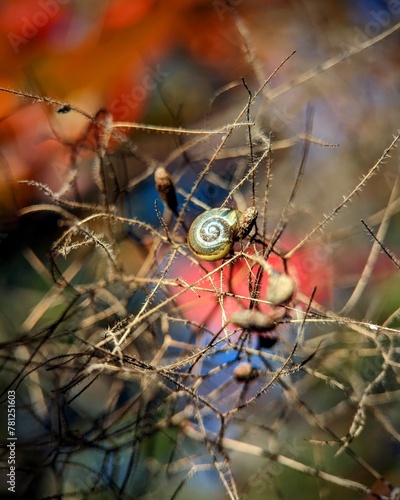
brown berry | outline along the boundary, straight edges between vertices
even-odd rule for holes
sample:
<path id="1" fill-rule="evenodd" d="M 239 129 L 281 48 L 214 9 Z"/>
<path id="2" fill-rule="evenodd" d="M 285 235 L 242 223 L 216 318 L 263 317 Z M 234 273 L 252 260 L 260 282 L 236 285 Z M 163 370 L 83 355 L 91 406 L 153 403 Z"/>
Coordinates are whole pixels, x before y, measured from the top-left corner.
<path id="1" fill-rule="evenodd" d="M 249 362 L 241 362 L 241 363 L 237 365 L 233 371 L 233 375 L 236 381 L 239 382 L 247 382 L 253 380 L 258 377 L 258 373 Z"/>
<path id="2" fill-rule="evenodd" d="M 249 330 L 260 333 L 272 330 L 276 327 L 276 317 L 269 315 L 257 310 L 246 310 L 238 311 L 232 314 L 229 321 L 234 324 L 241 328 Z"/>
<path id="3" fill-rule="evenodd" d="M 295 283 L 293 278 L 287 274 L 282 274 L 275 271 L 270 273 L 268 282 L 267 289 L 266 299 L 274 305 L 282 305 L 288 303 L 292 298 L 295 292 Z"/>

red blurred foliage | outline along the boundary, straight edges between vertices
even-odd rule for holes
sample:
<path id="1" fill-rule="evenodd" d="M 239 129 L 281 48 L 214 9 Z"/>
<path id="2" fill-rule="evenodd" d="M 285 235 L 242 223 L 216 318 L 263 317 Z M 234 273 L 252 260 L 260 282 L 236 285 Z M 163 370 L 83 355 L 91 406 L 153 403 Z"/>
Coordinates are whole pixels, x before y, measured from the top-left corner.
<path id="1" fill-rule="evenodd" d="M 46 95 L 64 102 L 70 102 L 93 116 L 100 108 L 109 109 L 115 119 L 137 121 L 143 118 L 148 95 L 154 88 L 158 62 L 176 50 L 184 50 L 200 64 L 213 70 L 228 80 L 241 75 L 246 59 L 238 56 L 239 37 L 228 8 L 224 1 L 213 2 L 206 0 L 172 0 L 168 2 L 157 2 L 153 0 L 113 0 L 108 2 L 86 3 L 61 0 L 6 0 L 0 4 L 0 35 L 9 42 L 0 45 L 0 57 L 3 63 L 0 69 L 0 87 L 19 90 L 24 87 L 29 94 Z M 87 126 L 87 122 L 73 112 L 74 118 L 54 116 L 56 110 L 44 105 L 28 109 L 31 102 L 5 92 L 0 92 L 0 107 L 3 120 L 0 127 L 0 145 L 5 152 L 4 161 L 14 182 L 24 178 L 53 178 L 51 164 L 65 162 L 65 148 L 61 145 L 64 139 L 70 141 L 78 138 Z M 260 4 L 260 0 L 254 0 L 237 6 L 244 11 Z M 3 177 L 0 181 L 0 194 L 5 200 L 4 191 L 8 186 Z M 49 141 L 49 137 L 62 136 L 58 149 L 56 141 Z M 52 133 L 56 121 L 63 126 L 56 134 Z M 28 203 L 30 199 L 20 198 L 20 205 Z"/>
<path id="2" fill-rule="evenodd" d="M 116 29 L 133 25 L 140 21 L 143 17 L 149 13 L 150 9 L 154 8 L 155 0 L 136 0 L 133 2 L 130 0 L 116 0 L 108 5 L 104 22 L 104 29 Z"/>
<path id="3" fill-rule="evenodd" d="M 234 312 L 249 308 L 250 301 L 249 276 L 252 275 L 253 287 L 259 265 L 247 259 L 241 258 L 206 278 L 201 278 L 220 266 L 223 261 L 218 261 L 214 263 L 201 262 L 202 267 L 195 265 L 188 266 L 186 260 L 182 257 L 174 263 L 170 276 L 187 284 L 196 286 L 195 290 L 189 290 L 178 297 L 176 301 L 185 317 L 191 321 L 198 323 L 213 332 L 218 332 Z M 287 272 L 295 280 L 297 289 L 294 296 L 296 302 L 296 293 L 301 292 L 309 298 L 316 286 L 314 300 L 327 305 L 331 299 L 332 283 L 332 267 L 327 259 L 315 253 L 315 248 L 309 248 L 298 251 L 287 263 Z M 285 273 L 283 261 L 279 256 L 271 254 L 267 260 L 276 272 Z M 260 286 L 260 299 L 265 300 L 269 284 L 268 274 L 264 271 Z M 277 309 L 267 304 L 258 304 L 257 308 L 267 314 L 273 314 Z M 170 287 L 174 293 L 179 293 L 182 289 L 178 287 Z M 222 309 L 218 299 L 223 300 L 224 319 Z M 226 296 L 219 297 L 219 291 L 226 292 Z"/>

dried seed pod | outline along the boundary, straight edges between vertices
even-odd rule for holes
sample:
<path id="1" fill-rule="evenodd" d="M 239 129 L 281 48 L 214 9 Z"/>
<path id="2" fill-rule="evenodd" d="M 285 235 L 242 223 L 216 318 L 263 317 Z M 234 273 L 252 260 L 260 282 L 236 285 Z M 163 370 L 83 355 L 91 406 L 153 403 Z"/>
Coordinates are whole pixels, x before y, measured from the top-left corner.
<path id="1" fill-rule="evenodd" d="M 158 192 L 160 196 L 166 205 L 170 208 L 173 213 L 177 214 L 178 212 L 177 208 L 178 206 L 175 188 L 171 178 L 168 172 L 164 167 L 160 166 L 155 170 L 154 175 L 155 185 Z"/>
<path id="2" fill-rule="evenodd" d="M 240 240 L 244 239 L 250 232 L 254 225 L 256 221 L 258 214 L 258 210 L 254 207 L 248 207 L 241 215 L 239 218 L 237 230 L 235 235 L 235 239 Z"/>
<path id="3" fill-rule="evenodd" d="M 266 299 L 274 305 L 282 305 L 288 303 L 292 298 L 295 292 L 295 282 L 293 278 L 287 274 L 282 274 L 276 271 L 269 272 L 269 281 L 267 286 L 267 290 Z"/>
<path id="4" fill-rule="evenodd" d="M 272 330 L 276 327 L 277 321 L 282 315 L 276 316 L 269 315 L 257 310 L 250 310 L 246 310 L 238 311 L 232 314 L 229 320 L 232 323 L 238 326 L 238 327 L 260 333 Z"/>
<path id="5" fill-rule="evenodd" d="M 246 362 L 241 362 L 241 363 L 237 365 L 233 371 L 233 375 L 236 381 L 239 382 L 247 382 L 253 380 L 258 377 L 258 371 L 255 369 L 253 367 L 250 363 Z"/>
<path id="6" fill-rule="evenodd" d="M 191 250 L 197 257 L 207 261 L 214 261 L 224 258 L 230 251 L 235 241 L 235 237 L 241 212 L 237 210 L 226 208 L 215 208 L 207 211 L 197 217 L 193 222 L 189 230 L 188 237 L 188 243 Z"/>

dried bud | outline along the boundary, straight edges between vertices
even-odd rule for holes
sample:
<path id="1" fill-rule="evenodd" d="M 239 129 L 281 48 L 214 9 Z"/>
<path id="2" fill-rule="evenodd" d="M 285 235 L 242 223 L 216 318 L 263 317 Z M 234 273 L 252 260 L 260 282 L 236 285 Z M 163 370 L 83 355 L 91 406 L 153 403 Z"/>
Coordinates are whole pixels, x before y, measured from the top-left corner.
<path id="1" fill-rule="evenodd" d="M 238 227 L 235 235 L 235 239 L 240 240 L 244 239 L 250 232 L 254 225 L 258 215 L 258 210 L 254 207 L 248 207 L 241 215 L 238 222 Z"/>
<path id="2" fill-rule="evenodd" d="M 241 328 L 254 331 L 260 333 L 272 330 L 276 327 L 276 317 L 269 315 L 257 310 L 244 310 L 233 313 L 229 321 L 234 324 Z"/>
<path id="3" fill-rule="evenodd" d="M 252 365 L 250 363 L 246 362 L 241 362 L 241 363 L 237 365 L 233 371 L 233 375 L 236 381 L 239 382 L 247 382 L 253 380 L 258 377 L 258 371 L 254 369 Z"/>
<path id="4" fill-rule="evenodd" d="M 155 170 L 154 175 L 155 185 L 157 190 L 165 204 L 176 214 L 178 205 L 177 200 L 175 189 L 171 178 L 167 170 L 163 167 L 159 167 Z"/>
<path id="5" fill-rule="evenodd" d="M 274 305 L 281 305 L 285 304 L 291 300 L 294 294 L 295 290 L 295 283 L 292 277 L 287 274 L 282 274 L 276 271 L 270 272 L 269 279 L 267 290 L 266 299 Z"/>

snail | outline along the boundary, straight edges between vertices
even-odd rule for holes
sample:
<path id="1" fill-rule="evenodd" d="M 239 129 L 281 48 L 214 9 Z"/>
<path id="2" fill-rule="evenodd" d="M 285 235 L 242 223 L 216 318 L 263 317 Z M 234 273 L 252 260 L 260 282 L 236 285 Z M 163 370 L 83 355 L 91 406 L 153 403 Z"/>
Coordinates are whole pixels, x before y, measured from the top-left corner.
<path id="1" fill-rule="evenodd" d="M 188 243 L 191 250 L 195 255 L 203 260 L 210 261 L 215 261 L 224 258 L 231 250 L 235 242 L 247 236 L 255 222 L 257 215 L 257 211 L 254 207 L 250 207 L 243 213 L 239 210 L 227 208 L 217 208 L 211 209 L 198 216 L 193 222 L 189 230 L 188 237 Z"/>
<path id="2" fill-rule="evenodd" d="M 207 211 L 197 217 L 193 222 L 189 230 L 188 237 L 188 243 L 190 248 L 195 255 L 203 260 L 209 261 L 213 261 L 221 259 L 227 255 L 234 244 L 238 223 L 241 213 L 240 211 L 227 208 L 215 208 Z"/>

